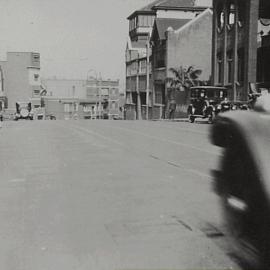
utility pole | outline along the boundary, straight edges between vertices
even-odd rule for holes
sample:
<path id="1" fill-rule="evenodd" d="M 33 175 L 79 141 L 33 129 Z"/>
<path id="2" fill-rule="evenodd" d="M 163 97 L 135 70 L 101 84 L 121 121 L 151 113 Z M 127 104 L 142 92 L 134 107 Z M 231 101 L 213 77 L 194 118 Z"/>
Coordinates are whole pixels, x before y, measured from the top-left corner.
<path id="1" fill-rule="evenodd" d="M 101 119 L 101 106 L 102 108 L 101 103 L 101 92 L 102 78 L 100 73 L 99 75 L 99 85 L 98 89 L 99 99 L 99 119 Z"/>
<path id="2" fill-rule="evenodd" d="M 140 120 L 142 119 L 141 110 L 141 100 L 140 96 L 139 83 L 139 65 L 140 63 L 139 58 L 139 54 L 138 52 L 137 61 L 137 69 L 136 84 L 137 100 L 137 119 Z"/>
<path id="3" fill-rule="evenodd" d="M 98 114 L 98 97 L 99 90 L 98 86 L 99 87 L 97 74 L 95 80 L 96 84 L 96 111 L 95 120 L 97 120 Z"/>
<path id="4" fill-rule="evenodd" d="M 0 69 L 1 83 L 1 91 L 4 95 L 4 77 L 2 67 L 0 64 Z M 2 111 L 5 106 L 1 100 L 1 109 Z"/>
<path id="5" fill-rule="evenodd" d="M 0 64 L 0 69 L 1 83 L 1 91 L 4 92 L 4 79 L 2 67 Z"/>
<path id="6" fill-rule="evenodd" d="M 149 57 L 150 41 L 150 37 L 148 33 L 146 48 L 146 120 L 149 120 L 149 78 L 150 74 Z"/>

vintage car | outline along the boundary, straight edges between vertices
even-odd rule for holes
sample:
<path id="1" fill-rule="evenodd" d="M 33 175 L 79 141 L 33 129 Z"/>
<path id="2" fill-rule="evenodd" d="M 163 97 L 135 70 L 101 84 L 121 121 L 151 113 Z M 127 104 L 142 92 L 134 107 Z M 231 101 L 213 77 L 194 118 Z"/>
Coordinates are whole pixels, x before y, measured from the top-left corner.
<path id="1" fill-rule="evenodd" d="M 228 94 L 226 87 L 203 86 L 197 86 L 195 87 L 191 87 L 189 93 L 189 97 L 190 103 L 187 110 L 189 120 L 192 124 L 196 118 L 207 119 L 209 123 L 211 123 L 216 114 L 222 109 L 222 102 L 226 101 Z M 231 106 L 229 102 L 228 104 L 229 108 Z"/>
<path id="2" fill-rule="evenodd" d="M 16 102 L 16 112 L 14 116 L 14 120 L 16 121 L 20 119 L 26 119 L 33 120 L 33 112 L 32 107 L 30 102 Z"/>

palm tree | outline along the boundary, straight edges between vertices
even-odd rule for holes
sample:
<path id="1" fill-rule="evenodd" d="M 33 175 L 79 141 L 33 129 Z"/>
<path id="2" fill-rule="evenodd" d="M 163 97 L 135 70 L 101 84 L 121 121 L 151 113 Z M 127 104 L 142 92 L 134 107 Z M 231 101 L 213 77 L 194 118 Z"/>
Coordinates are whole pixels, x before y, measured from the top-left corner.
<path id="1" fill-rule="evenodd" d="M 187 68 L 183 68 L 181 65 L 179 68 L 171 68 L 169 69 L 170 73 L 174 76 L 166 78 L 167 88 L 167 107 L 166 111 L 170 117 L 172 108 L 174 108 L 176 103 L 176 102 L 175 98 L 177 90 L 179 92 L 186 92 L 190 87 L 200 85 L 202 84 L 202 82 L 199 78 L 202 72 L 203 71 L 199 69 L 195 69 L 192 65 Z"/>
<path id="2" fill-rule="evenodd" d="M 173 75 L 173 77 L 168 77 L 167 79 L 167 83 L 168 83 L 170 88 L 172 88 L 176 90 L 183 91 L 190 88 L 190 87 L 199 85 L 201 84 L 201 80 L 199 80 L 199 76 L 201 75 L 202 71 L 203 70 L 197 69 L 196 69 L 192 66 L 190 66 L 186 69 L 181 66 L 178 68 L 171 68 L 169 69 L 170 71 Z"/>

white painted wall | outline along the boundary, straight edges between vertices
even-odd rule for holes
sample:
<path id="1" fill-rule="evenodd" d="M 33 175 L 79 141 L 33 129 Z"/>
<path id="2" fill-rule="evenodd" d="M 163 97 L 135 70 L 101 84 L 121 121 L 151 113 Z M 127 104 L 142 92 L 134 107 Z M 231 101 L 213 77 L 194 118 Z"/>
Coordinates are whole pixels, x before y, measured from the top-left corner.
<path id="1" fill-rule="evenodd" d="M 196 12 L 187 11 L 169 11 L 171 10 L 166 11 L 162 10 L 158 10 L 157 13 L 157 18 L 171 18 L 188 19 L 192 19 L 196 16 Z"/>

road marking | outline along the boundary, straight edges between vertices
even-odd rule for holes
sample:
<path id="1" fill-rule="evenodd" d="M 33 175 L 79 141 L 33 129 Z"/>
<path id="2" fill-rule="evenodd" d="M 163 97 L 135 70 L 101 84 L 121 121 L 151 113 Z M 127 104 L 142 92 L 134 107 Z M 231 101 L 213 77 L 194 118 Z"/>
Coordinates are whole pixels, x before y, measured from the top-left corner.
<path id="1" fill-rule="evenodd" d="M 120 127 L 110 126 L 110 128 L 118 129 L 126 131 L 130 133 L 133 133 L 145 137 L 157 140 L 164 142 L 181 146 L 192 149 L 202 152 L 208 153 L 214 155 L 219 155 L 219 153 L 217 152 L 206 150 L 198 147 L 187 145 L 189 144 L 183 143 L 182 143 L 175 141 L 167 139 L 162 139 L 164 138 L 157 137 L 150 135 L 145 134 L 140 132 L 129 129 L 124 128 Z"/>
<path id="2" fill-rule="evenodd" d="M 26 180 L 22 178 L 16 178 L 18 179 L 13 179 L 7 181 L 13 183 L 25 182 Z"/>
<path id="3" fill-rule="evenodd" d="M 172 166 L 180 168 L 185 171 L 196 175 L 202 177 L 210 178 L 211 180 L 212 176 L 211 175 L 205 174 L 193 169 L 185 168 L 183 165 L 174 163 L 160 158 L 150 154 L 147 155 L 152 158 L 168 164 Z M 75 126 L 80 130 L 90 134 L 92 134 L 119 145 L 125 148 L 130 150 L 130 148 L 126 145 L 110 138 L 93 131 L 90 131 L 89 129 L 81 127 L 77 125 Z M 143 151 L 140 151 L 141 154 Z M 147 153 L 144 152 L 146 155 Z M 210 153 L 213 154 L 213 152 Z"/>
<path id="4" fill-rule="evenodd" d="M 169 125 L 175 127 L 176 129 L 189 132 L 201 134 L 206 135 L 208 134 L 208 132 L 200 131 L 189 128 L 184 128 L 174 125 Z M 158 125 L 156 121 L 155 124 L 156 122 L 156 126 L 163 127 L 165 126 L 163 125 L 158 124 L 160 125 Z M 144 126 L 146 126 L 145 124 Z M 171 131 L 173 131 L 172 129 Z"/>
<path id="5" fill-rule="evenodd" d="M 78 129 L 89 134 L 91 134 L 102 138 L 106 140 L 122 146 L 126 148 L 128 147 L 125 144 L 121 143 L 118 141 L 114 140 L 99 133 L 92 131 L 89 130 L 89 129 L 81 127 L 75 124 L 77 129 Z M 69 128 L 73 129 L 72 127 Z"/>

